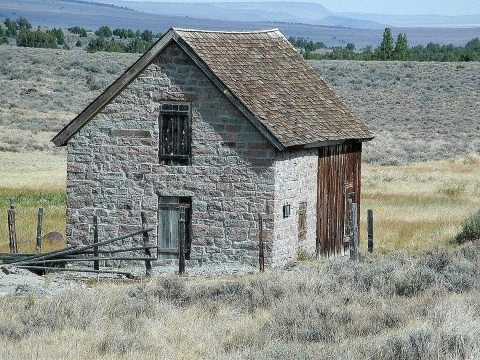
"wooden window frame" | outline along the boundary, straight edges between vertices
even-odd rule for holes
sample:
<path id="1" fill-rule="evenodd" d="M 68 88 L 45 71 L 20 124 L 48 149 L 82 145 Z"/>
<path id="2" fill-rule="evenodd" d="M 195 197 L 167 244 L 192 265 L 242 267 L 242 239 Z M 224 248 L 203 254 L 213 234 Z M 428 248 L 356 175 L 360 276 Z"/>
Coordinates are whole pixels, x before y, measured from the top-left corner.
<path id="1" fill-rule="evenodd" d="M 158 154 L 160 163 L 166 165 L 191 165 L 191 104 L 183 102 L 169 102 L 160 104 L 159 125 L 159 150 Z"/>

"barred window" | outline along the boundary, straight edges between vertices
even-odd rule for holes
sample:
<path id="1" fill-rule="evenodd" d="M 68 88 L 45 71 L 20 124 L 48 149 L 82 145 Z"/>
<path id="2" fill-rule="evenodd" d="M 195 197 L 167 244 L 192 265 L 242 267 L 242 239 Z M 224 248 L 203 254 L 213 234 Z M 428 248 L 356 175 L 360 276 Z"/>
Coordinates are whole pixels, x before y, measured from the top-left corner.
<path id="1" fill-rule="evenodd" d="M 159 140 L 159 157 L 160 163 L 167 165 L 189 165 L 191 158 L 191 132 L 190 125 L 191 113 L 189 104 L 181 103 L 167 103 L 161 105 L 159 120 L 160 139 Z"/>

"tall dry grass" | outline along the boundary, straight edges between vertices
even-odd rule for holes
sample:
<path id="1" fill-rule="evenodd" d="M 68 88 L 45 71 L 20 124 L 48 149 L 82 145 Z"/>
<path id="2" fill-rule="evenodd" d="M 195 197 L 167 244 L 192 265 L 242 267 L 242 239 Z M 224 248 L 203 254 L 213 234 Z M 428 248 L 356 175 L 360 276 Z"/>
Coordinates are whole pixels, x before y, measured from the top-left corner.
<path id="1" fill-rule="evenodd" d="M 364 242 L 360 245 L 366 251 L 367 243 L 365 239 L 367 238 L 366 209 L 372 209 L 374 213 L 374 236 L 376 252 L 387 253 L 393 250 L 403 249 L 411 253 L 415 253 L 435 245 L 449 246 L 449 242 L 460 230 L 466 218 L 480 209 L 480 160 L 478 156 L 473 155 L 468 158 L 446 161 L 414 163 L 398 166 L 380 166 L 364 165 L 363 169 L 361 206 L 362 210 L 361 238 Z"/>
<path id="2" fill-rule="evenodd" d="M 329 261 L 298 263 L 292 269 L 253 275 L 205 277 L 156 276 L 151 280 L 129 285 L 109 283 L 93 283 L 88 289 L 68 289 L 53 297 L 0 298 L 0 358 L 18 359 L 31 358 L 110 359 L 301 359 L 474 359 L 480 357 L 480 294 L 479 281 L 480 241 L 454 249 L 432 249 L 413 258 L 401 250 L 386 256 L 368 256 L 355 263 L 341 258 Z"/>
<path id="3" fill-rule="evenodd" d="M 63 151 L 56 154 L 43 151 L 29 152 L 0 152 L 0 214 L 3 214 L 0 223 L 0 252 L 9 252 L 9 243 L 7 217 L 7 211 L 10 206 L 10 199 L 15 198 L 16 218 L 16 233 L 19 252 L 35 252 L 38 210 L 41 206 L 44 210 L 43 235 L 54 230 L 65 235 L 66 191 L 66 169 Z M 65 245 L 65 243 L 57 244 L 42 243 L 42 251 L 48 251 Z"/>

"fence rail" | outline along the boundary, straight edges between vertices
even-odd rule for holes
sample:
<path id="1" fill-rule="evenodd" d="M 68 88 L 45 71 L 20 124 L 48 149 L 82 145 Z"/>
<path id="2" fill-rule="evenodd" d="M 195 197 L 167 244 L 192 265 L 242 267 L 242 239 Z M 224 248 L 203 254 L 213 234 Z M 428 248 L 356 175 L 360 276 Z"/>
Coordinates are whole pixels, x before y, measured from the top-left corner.
<path id="1" fill-rule="evenodd" d="M 95 214 L 93 220 L 94 227 L 93 244 L 83 245 L 71 245 L 61 249 L 43 253 L 38 253 L 41 249 L 41 230 L 43 219 L 43 209 L 39 210 L 37 233 L 37 242 L 36 247 L 37 253 L 27 253 L 23 254 L 19 253 L 16 245 L 15 226 L 15 201 L 11 198 L 11 207 L 8 211 L 8 217 L 10 233 L 10 253 L 0 253 L 0 259 L 2 263 L 31 270 L 36 272 L 43 273 L 48 271 L 93 272 L 98 273 L 121 274 L 131 278 L 134 276 L 124 271 L 113 270 L 100 267 L 100 261 L 107 261 L 123 260 L 128 261 L 145 261 L 146 276 L 152 275 L 152 268 L 151 261 L 158 259 L 152 255 L 151 250 L 158 247 L 149 243 L 149 232 L 155 229 L 148 226 L 145 213 L 141 212 L 142 227 L 140 230 L 110 239 L 99 241 L 98 236 L 98 219 Z M 112 244 L 128 238 L 142 234 L 143 245 L 137 245 L 128 247 L 112 249 L 101 249 L 101 247 Z M 79 262 L 93 262 L 93 268 L 65 268 L 66 263 L 77 263 Z M 143 251 L 145 256 L 129 255 L 128 253 L 138 252 L 136 251 Z M 117 255 L 120 253 L 127 253 L 123 256 Z"/>

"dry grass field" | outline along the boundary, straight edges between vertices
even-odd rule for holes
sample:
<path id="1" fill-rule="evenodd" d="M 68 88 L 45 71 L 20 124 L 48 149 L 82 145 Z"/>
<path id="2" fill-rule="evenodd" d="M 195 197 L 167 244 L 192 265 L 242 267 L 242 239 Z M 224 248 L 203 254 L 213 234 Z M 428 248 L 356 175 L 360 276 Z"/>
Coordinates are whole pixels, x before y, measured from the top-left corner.
<path id="1" fill-rule="evenodd" d="M 362 195 L 362 218 L 366 218 L 366 209 L 373 208 L 375 220 L 375 255 L 367 255 L 365 221 L 361 222 L 362 261 L 353 263 L 344 259 L 297 262 L 290 269 L 263 274 L 237 276 L 193 277 L 158 276 L 143 282 L 125 285 L 92 281 L 84 290 L 67 290 L 53 297 L 0 298 L 0 358 L 91 359 L 385 359 L 480 359 L 480 244 L 476 242 L 458 246 L 451 241 L 460 230 L 467 217 L 480 209 L 480 63 L 390 63 L 326 61 L 311 63 L 330 85 L 374 131 L 376 139 L 365 146 Z M 5 220 L 0 227 L 0 251 L 8 251 L 6 215 L 10 197 L 17 197 L 17 225 L 20 251 L 33 251 L 37 208 L 45 208 L 45 231 L 65 231 L 65 151 L 52 147 L 49 139 L 79 112 L 136 59 L 138 55 L 31 49 L 0 46 L 0 208 Z"/>
<path id="2" fill-rule="evenodd" d="M 359 118 L 366 122 L 375 133 L 376 138 L 365 146 L 364 162 L 384 165 L 450 159 L 467 156 L 471 153 L 480 153 L 480 122 L 479 117 L 480 103 L 480 63 L 381 62 L 312 61 L 311 65 L 319 72 L 324 79 L 346 102 L 355 112 Z"/>

